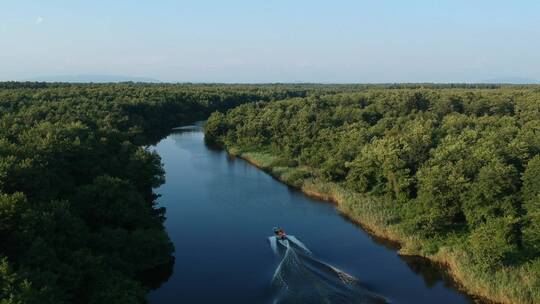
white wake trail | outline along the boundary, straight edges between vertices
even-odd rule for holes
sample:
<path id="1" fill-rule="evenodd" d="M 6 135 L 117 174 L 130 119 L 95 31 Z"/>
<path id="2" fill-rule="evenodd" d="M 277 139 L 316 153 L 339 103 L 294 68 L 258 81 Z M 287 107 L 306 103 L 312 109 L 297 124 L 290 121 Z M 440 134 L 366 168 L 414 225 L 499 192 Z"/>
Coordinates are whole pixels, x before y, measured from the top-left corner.
<path id="1" fill-rule="evenodd" d="M 269 237 L 270 246 L 274 252 L 280 259 L 272 279 L 272 286 L 275 292 L 273 303 L 308 303 L 312 304 L 325 303 L 339 304 L 352 303 L 388 303 L 384 298 L 371 292 L 362 286 L 358 279 L 334 267 L 314 258 L 311 251 L 300 241 L 295 236 L 287 236 L 284 240 L 276 237 Z"/>

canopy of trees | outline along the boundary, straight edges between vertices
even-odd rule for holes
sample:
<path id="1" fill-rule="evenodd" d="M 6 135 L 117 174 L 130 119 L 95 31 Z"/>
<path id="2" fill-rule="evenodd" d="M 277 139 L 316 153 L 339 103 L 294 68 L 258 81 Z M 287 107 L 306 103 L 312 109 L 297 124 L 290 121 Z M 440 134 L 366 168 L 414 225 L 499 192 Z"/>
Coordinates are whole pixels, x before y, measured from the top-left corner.
<path id="1" fill-rule="evenodd" d="M 163 227 L 165 210 L 156 206 L 156 196 L 151 190 L 164 182 L 164 174 L 159 156 L 146 147 L 179 124 L 204 118 L 214 111 L 227 109 L 246 102 L 279 99 L 307 95 L 307 89 L 297 86 L 149 85 L 127 83 L 97 85 L 26 83 L 0 83 L 0 303 L 131 303 L 144 302 L 147 288 L 142 284 L 141 273 L 170 262 L 174 248 Z"/>
<path id="2" fill-rule="evenodd" d="M 342 183 L 355 190 L 393 199 L 402 210 L 403 222 L 413 229 L 431 237 L 455 231 L 465 232 L 486 268 L 513 262 L 523 263 L 537 258 L 540 251 L 540 198 L 539 193 L 540 155 L 538 91 L 533 87 L 489 90 L 494 85 L 442 85 L 443 90 L 421 89 L 432 85 L 358 85 L 270 84 L 266 85 L 178 84 L 62 84 L 0 82 L 0 303 L 143 303 L 149 286 L 143 274 L 171 262 L 174 249 L 163 227 L 165 211 L 159 207 L 152 189 L 165 182 L 160 157 L 147 148 L 175 126 L 204 118 L 214 112 L 239 107 L 226 115 L 214 114 L 208 125 L 209 141 L 233 143 L 256 149 L 271 149 L 289 157 L 292 163 L 308 165 L 319 169 L 321 177 Z"/>

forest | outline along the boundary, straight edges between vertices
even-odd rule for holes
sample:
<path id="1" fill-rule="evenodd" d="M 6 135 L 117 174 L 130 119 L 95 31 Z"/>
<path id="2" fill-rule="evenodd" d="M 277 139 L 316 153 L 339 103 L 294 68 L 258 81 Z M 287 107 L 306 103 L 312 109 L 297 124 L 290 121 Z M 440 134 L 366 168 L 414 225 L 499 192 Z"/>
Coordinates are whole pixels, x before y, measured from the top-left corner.
<path id="1" fill-rule="evenodd" d="M 148 280 L 155 269 L 172 267 L 174 248 L 163 226 L 166 214 L 153 190 L 165 181 L 160 157 L 150 148 L 174 127 L 210 117 L 206 125 L 206 139 L 209 144 L 219 144 L 230 150 L 274 156 L 268 166 L 289 172 L 288 181 L 297 186 L 307 181 L 327 183 L 370 198 L 371 209 L 384 211 L 387 226 L 416 241 L 414 253 L 426 255 L 456 254 L 465 266 L 471 265 L 473 277 L 485 289 L 507 294 L 509 298 L 532 302 L 538 301 L 540 286 L 540 89 L 534 86 L 395 84 L 379 85 L 249 84 L 80 84 L 25 82 L 2 82 L 0 88 L 0 303 L 145 303 L 147 292 L 167 277 Z M 350 215 L 362 214 L 361 204 L 354 200 L 345 212 Z"/>
<path id="2" fill-rule="evenodd" d="M 331 198 L 333 192 L 338 194 L 339 209 L 349 217 L 357 220 L 374 231 L 402 243 L 401 253 L 425 256 L 450 267 L 450 271 L 465 290 L 497 302 L 514 303 L 540 303 L 540 88 L 536 86 L 376 86 L 332 94 L 319 94 L 271 102 L 263 101 L 241 105 L 224 113 L 212 113 L 205 127 L 207 142 L 225 147 L 231 153 L 248 159 L 291 185 L 307 190 L 316 189 Z"/>
<path id="3" fill-rule="evenodd" d="M 144 303 L 150 283 L 146 282 L 148 271 L 173 262 L 172 254 L 175 249 L 164 229 L 165 210 L 157 206 L 157 196 L 151 190 L 165 181 L 160 157 L 148 147 L 175 126 L 205 118 L 212 112 L 225 110 L 246 102 L 263 101 L 308 96 L 309 87 L 294 86 L 202 85 L 97 84 L 29 83 L 7 82 L 0 84 L 0 304 L 33 303 Z"/>

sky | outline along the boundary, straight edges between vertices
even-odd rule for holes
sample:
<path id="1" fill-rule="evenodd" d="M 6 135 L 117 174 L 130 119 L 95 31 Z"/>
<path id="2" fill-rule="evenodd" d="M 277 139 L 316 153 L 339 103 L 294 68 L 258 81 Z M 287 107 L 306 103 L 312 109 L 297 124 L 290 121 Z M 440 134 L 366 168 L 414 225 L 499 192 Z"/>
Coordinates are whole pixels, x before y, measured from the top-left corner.
<path id="1" fill-rule="evenodd" d="M 262 0 L 194 1 L 96 0 L 90 1 L 68 0 L 3 0 L 0 6 L 0 80 L 18 80 L 61 75 L 119 75 L 145 77 L 170 82 L 358 82 L 365 83 L 398 82 L 476 82 L 494 78 L 516 77 L 540 80 L 540 0 L 501 1 L 497 0 L 411 0 L 405 1 L 369 0 Z"/>

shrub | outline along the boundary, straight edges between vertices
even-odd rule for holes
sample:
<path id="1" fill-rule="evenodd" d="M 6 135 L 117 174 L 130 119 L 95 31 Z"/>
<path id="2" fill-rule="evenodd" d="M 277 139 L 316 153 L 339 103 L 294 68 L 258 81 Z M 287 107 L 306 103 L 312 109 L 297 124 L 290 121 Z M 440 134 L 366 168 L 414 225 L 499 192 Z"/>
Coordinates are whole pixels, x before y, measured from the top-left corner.
<path id="1" fill-rule="evenodd" d="M 517 250 L 516 241 L 514 231 L 515 220 L 511 218 L 497 218 L 486 223 L 474 230 L 469 237 L 469 249 L 473 256 L 473 260 L 479 268 L 486 270 L 495 270 L 501 267 L 507 262 L 509 257 Z"/>

